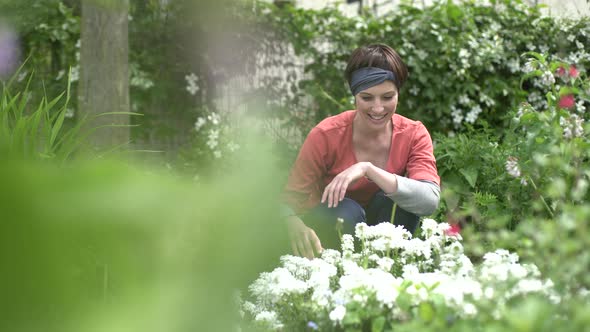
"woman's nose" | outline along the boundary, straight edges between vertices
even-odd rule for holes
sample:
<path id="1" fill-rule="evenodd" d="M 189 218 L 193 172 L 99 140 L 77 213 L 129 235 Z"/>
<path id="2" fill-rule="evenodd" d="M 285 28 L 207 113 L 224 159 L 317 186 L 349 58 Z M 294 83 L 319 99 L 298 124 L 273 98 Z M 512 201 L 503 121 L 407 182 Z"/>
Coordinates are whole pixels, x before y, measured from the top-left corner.
<path id="1" fill-rule="evenodd" d="M 376 103 L 371 107 L 372 111 L 379 112 L 381 112 L 384 108 L 382 104 L 383 103 L 378 102 L 374 102 Z"/>

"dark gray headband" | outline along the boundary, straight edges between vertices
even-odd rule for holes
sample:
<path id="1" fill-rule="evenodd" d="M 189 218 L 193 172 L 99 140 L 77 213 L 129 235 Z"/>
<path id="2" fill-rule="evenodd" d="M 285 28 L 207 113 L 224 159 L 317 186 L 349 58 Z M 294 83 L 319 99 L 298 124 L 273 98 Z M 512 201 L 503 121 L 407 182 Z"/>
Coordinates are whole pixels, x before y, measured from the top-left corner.
<path id="1" fill-rule="evenodd" d="M 391 80 L 395 85 L 396 83 L 395 74 L 391 71 L 385 70 L 380 68 L 372 67 L 363 67 L 353 72 L 351 76 L 350 89 L 353 95 L 355 95 L 362 91 L 367 89 L 371 87 L 382 83 L 387 80 Z"/>

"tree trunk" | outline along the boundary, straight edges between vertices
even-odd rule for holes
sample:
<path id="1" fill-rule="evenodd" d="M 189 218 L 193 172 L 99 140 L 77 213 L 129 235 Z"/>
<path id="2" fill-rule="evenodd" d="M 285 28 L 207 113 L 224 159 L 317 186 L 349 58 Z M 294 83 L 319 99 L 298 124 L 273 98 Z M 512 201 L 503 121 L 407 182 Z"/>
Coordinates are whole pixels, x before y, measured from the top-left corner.
<path id="1" fill-rule="evenodd" d="M 128 0 L 82 0 L 81 31 L 80 68 L 78 99 L 79 97 L 79 112 L 82 117 L 87 116 L 86 130 L 96 129 L 90 136 L 91 143 L 97 147 L 104 148 L 128 143 L 130 139 L 129 120 L 129 115 L 104 115 L 97 117 L 97 115 L 108 112 L 129 112 L 128 36 L 128 18 L 129 4 Z"/>

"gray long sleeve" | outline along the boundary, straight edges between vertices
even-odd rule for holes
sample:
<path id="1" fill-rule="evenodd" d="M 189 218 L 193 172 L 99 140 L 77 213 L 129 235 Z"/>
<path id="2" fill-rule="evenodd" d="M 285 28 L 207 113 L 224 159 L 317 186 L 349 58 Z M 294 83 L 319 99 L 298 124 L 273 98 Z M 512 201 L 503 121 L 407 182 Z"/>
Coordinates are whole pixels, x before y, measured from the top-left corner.
<path id="1" fill-rule="evenodd" d="M 398 206 L 409 212 L 413 213 L 419 216 L 424 216 L 431 215 L 437 209 L 440 198 L 440 188 L 435 182 L 416 180 L 401 176 L 397 176 L 397 192 L 385 195 L 398 204 Z"/>

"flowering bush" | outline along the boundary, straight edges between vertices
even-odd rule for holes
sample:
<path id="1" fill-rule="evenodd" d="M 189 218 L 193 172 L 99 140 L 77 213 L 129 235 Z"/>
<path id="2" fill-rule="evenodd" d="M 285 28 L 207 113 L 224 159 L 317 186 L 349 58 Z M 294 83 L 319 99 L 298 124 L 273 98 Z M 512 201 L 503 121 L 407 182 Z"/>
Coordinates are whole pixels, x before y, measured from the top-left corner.
<path id="1" fill-rule="evenodd" d="M 249 288 L 253 300 L 244 302 L 243 308 L 253 324 L 268 330 L 291 331 L 316 330 L 326 331 L 361 330 L 381 331 L 391 329 L 400 324 L 416 319 L 432 324 L 487 315 L 491 319 L 500 319 L 509 301 L 526 295 L 537 294 L 547 298 L 552 304 L 561 301 L 554 291 L 551 280 L 543 280 L 536 265 L 518 263 L 518 256 L 505 250 L 498 250 L 486 254 L 480 265 L 475 265 L 464 254 L 460 234 L 449 233 L 450 226 L 446 223 L 438 223 L 431 219 L 424 219 L 421 230 L 422 238 L 413 238 L 411 234 L 402 227 L 387 222 L 371 227 L 363 223 L 356 226 L 355 234 L 359 250 L 355 252 L 355 243 L 352 235 L 345 234 L 342 238 L 342 252 L 326 249 L 319 258 L 311 260 L 288 255 L 281 258 L 281 266 L 270 272 L 263 273 Z"/>
<path id="2" fill-rule="evenodd" d="M 310 126 L 329 115 L 335 114 L 353 106 L 348 89 L 342 77 L 342 73 L 351 50 L 360 45 L 378 42 L 389 44 L 399 52 L 409 68 L 410 76 L 400 95 L 398 110 L 401 114 L 422 121 L 433 132 L 463 131 L 470 126 L 486 123 L 502 129 L 507 125 L 505 115 L 509 110 L 517 107 L 520 100 L 528 95 L 519 86 L 520 77 L 527 68 L 520 54 L 529 51 L 556 55 L 551 58 L 577 64 L 580 70 L 590 64 L 590 55 L 584 45 L 590 44 L 590 26 L 586 17 L 576 20 L 542 16 L 538 8 L 529 6 L 522 1 L 501 0 L 497 1 L 434 1 L 428 6 L 414 5 L 420 2 L 403 2 L 391 13 L 377 17 L 367 13 L 354 17 L 345 17 L 335 9 L 308 11 L 296 8 L 278 9 L 273 6 L 258 5 L 259 10 L 272 9 L 272 14 L 260 15 L 262 20 L 269 20 L 274 27 L 271 33 L 291 42 L 297 54 L 306 60 L 305 70 L 310 76 L 286 86 L 284 95 L 293 88 L 297 93 L 289 104 L 293 119 L 298 121 L 301 109 L 306 109 Z M 535 93 L 529 95 L 532 104 L 543 101 L 543 94 Z M 534 91 L 537 86 L 527 86 L 525 90 Z M 291 61 L 285 56 L 285 66 Z M 543 85 L 542 79 L 536 85 Z"/>
<path id="3" fill-rule="evenodd" d="M 197 179 L 209 171 L 211 166 L 219 170 L 226 170 L 225 166 L 232 167 L 226 163 L 233 158 L 235 154 L 241 147 L 239 143 L 240 135 L 240 130 L 231 120 L 229 115 L 205 109 L 199 112 L 203 116 L 199 116 L 195 122 L 192 131 L 192 142 L 186 147 L 180 151 L 181 166 L 187 171 L 191 173 Z M 188 84 L 187 89 L 194 89 L 195 85 Z"/>
<path id="4" fill-rule="evenodd" d="M 526 72 L 521 82 L 530 92 L 517 108 L 509 112 L 509 126 L 500 136 L 491 131 L 472 131 L 452 137 L 437 135 L 435 152 L 444 188 L 442 195 L 444 201 L 438 214 L 466 223 L 465 234 L 468 242 L 465 246 L 468 257 L 480 257 L 491 248 L 502 247 L 517 251 L 520 257 L 535 262 L 542 272 L 550 274 L 559 286 L 570 289 L 573 293 L 584 292 L 590 288 L 590 278 L 582 267 L 590 264 L 590 257 L 585 254 L 579 255 L 590 243 L 584 234 L 588 226 L 590 168 L 588 162 L 590 150 L 589 127 L 590 84 L 585 69 L 577 63 L 568 62 L 558 56 L 548 56 L 529 52 L 525 61 Z M 546 96 L 541 101 L 531 95 Z"/>

